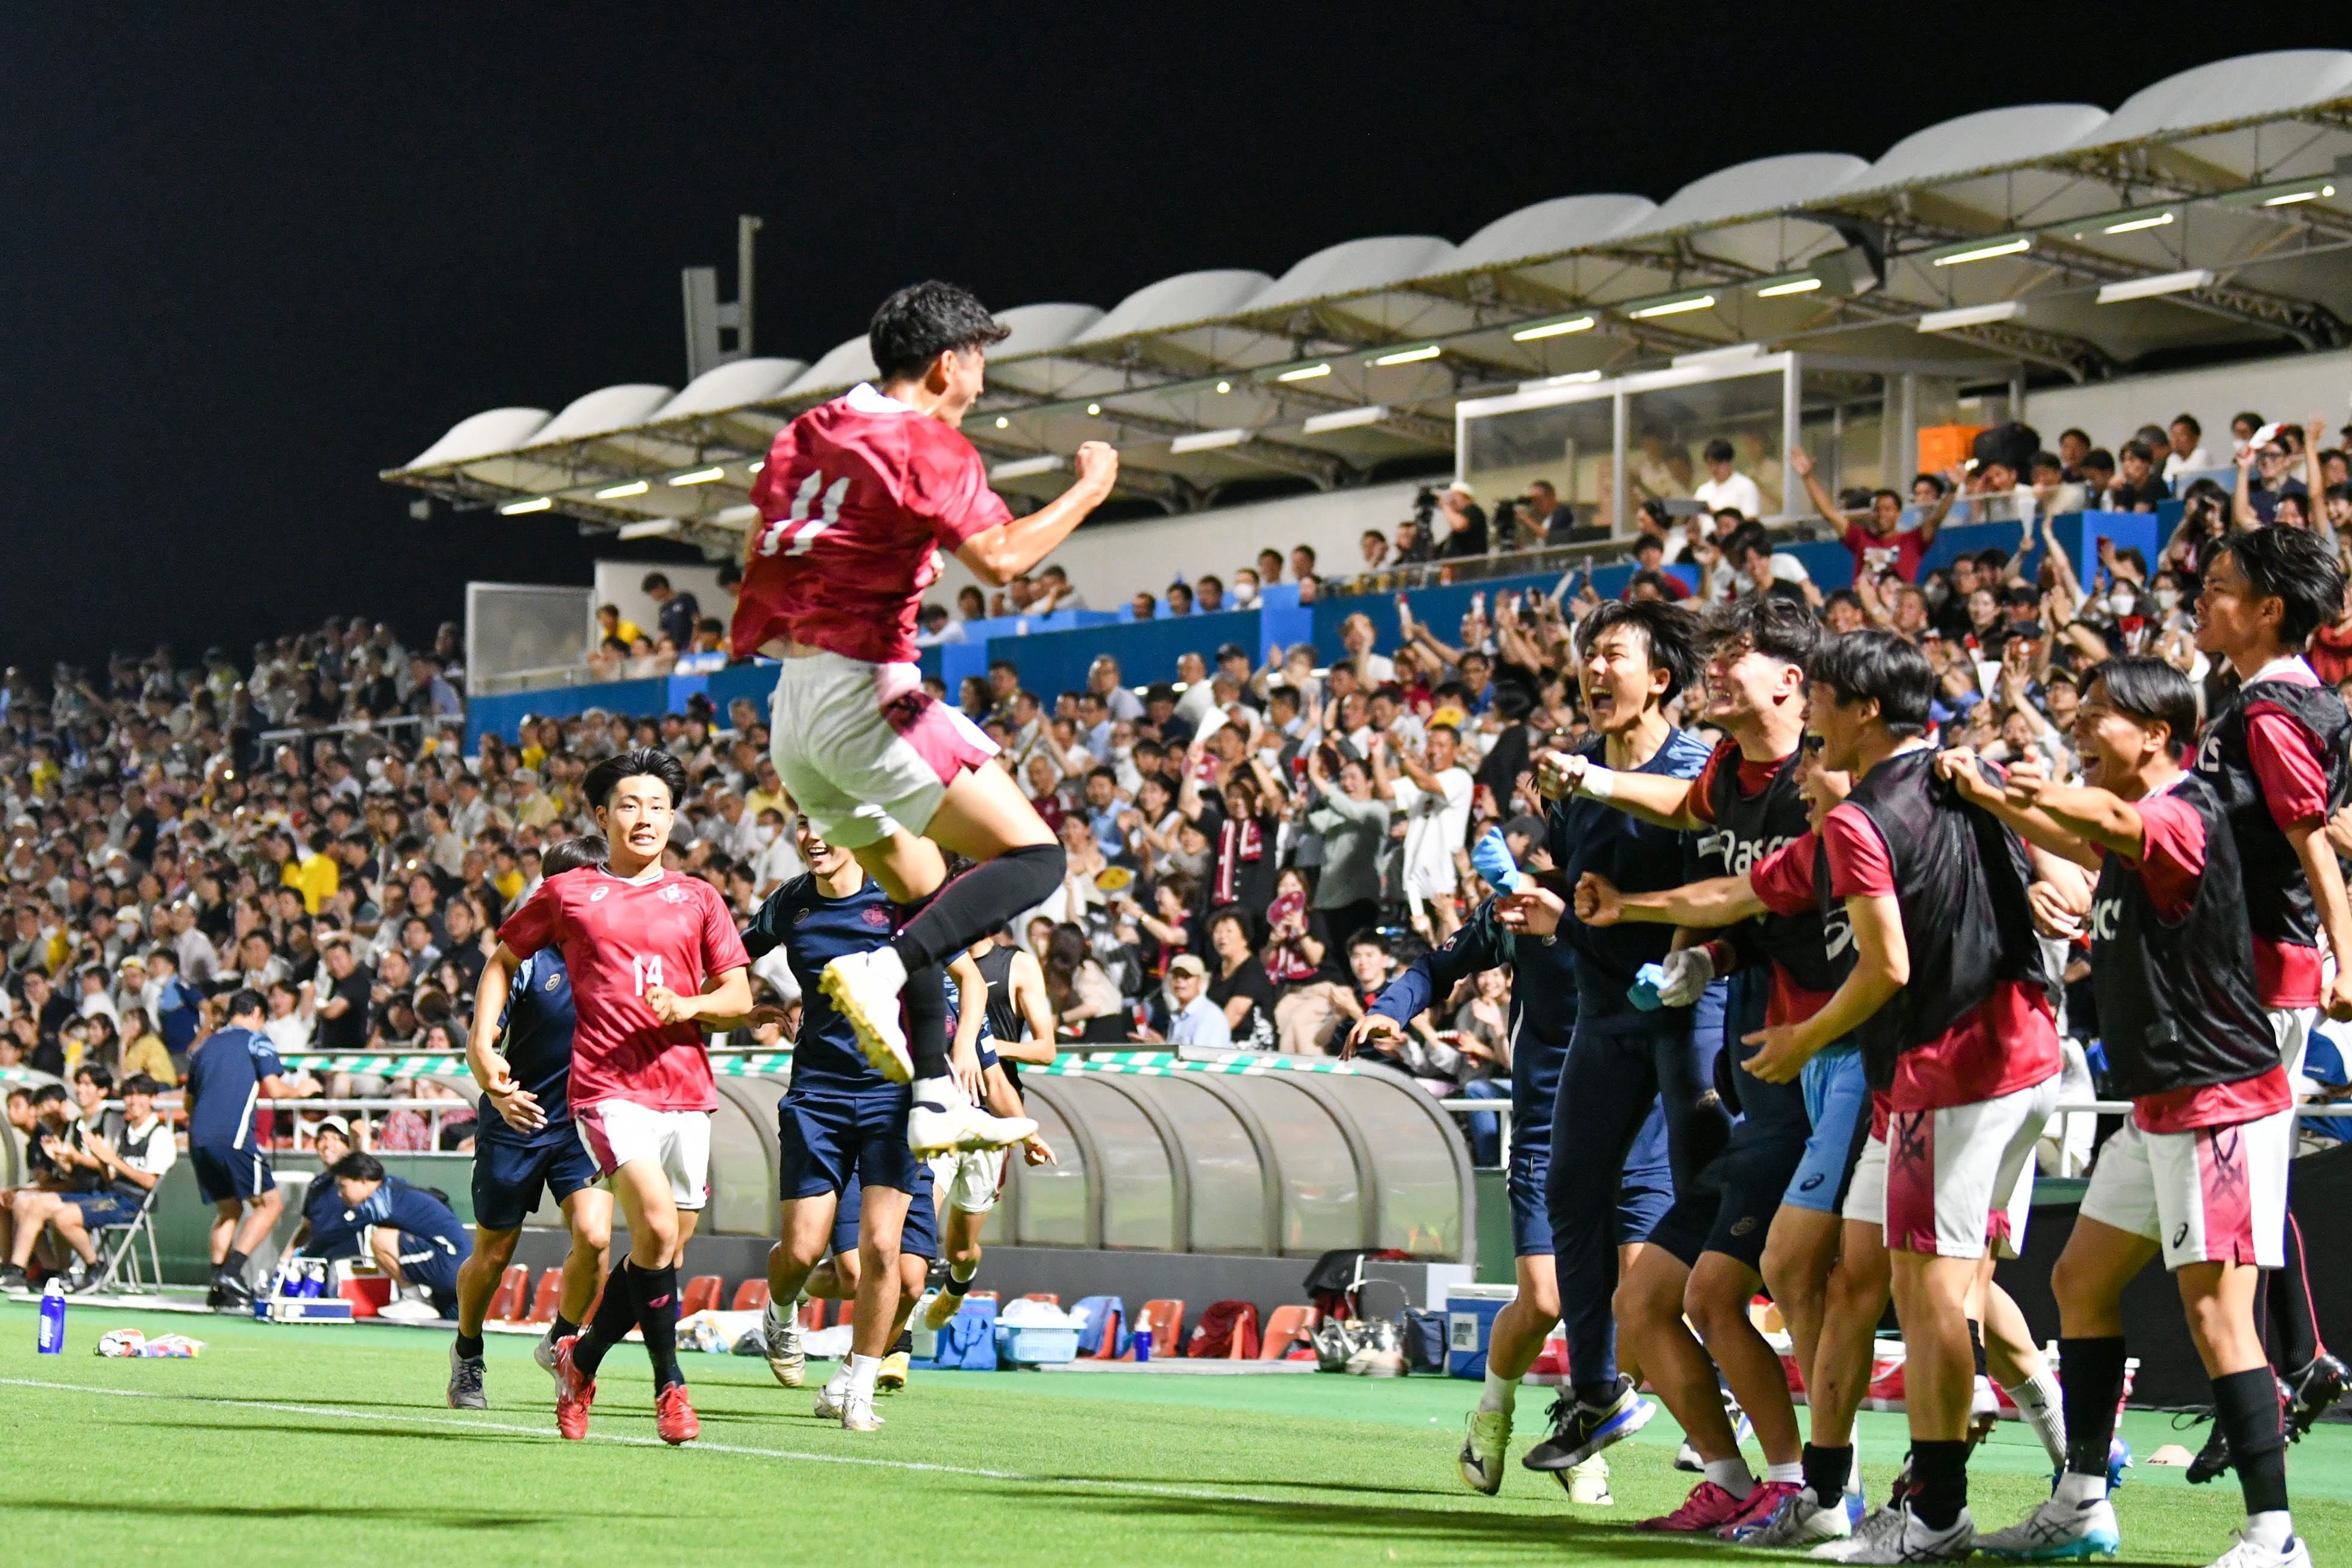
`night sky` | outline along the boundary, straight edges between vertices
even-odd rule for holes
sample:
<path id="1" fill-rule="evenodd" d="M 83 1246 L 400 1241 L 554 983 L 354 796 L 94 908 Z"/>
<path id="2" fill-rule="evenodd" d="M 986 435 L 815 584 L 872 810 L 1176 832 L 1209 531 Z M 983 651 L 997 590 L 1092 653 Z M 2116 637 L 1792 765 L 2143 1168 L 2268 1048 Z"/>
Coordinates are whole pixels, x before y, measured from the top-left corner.
<path id="1" fill-rule="evenodd" d="M 1874 157 L 1906 133 L 1958 113 L 2015 101 L 2084 99 L 2108 107 L 2161 76 L 2238 50 L 2336 44 L 2271 27 L 2234 44 L 2219 11 L 2181 27 L 2094 7 L 1927 8 L 1906 25 L 1885 5 L 1738 12 L 1691 5 L 923 7 L 858 5 L 152 7 L 14 5 L 0 25 L 0 451 L 14 488 L 0 658 L 40 665 L 174 641 L 185 663 L 206 644 L 310 627 L 332 612 L 389 618 L 413 640 L 459 613 L 467 579 L 583 582 L 599 545 L 560 518 L 408 517 L 409 493 L 377 481 L 465 415 L 507 402 L 551 408 L 611 382 L 685 380 L 678 269 L 714 263 L 731 295 L 735 214 L 762 214 L 755 349 L 809 360 L 862 327 L 883 293 L 927 275 L 955 278 L 997 307 L 1061 298 L 1105 306 L 1172 271 L 1239 265 L 1273 272 L 1336 240 L 1393 231 L 1462 236 L 1513 207 L 1562 193 L 1625 190 L 1661 199 L 1689 179 L 1750 156 L 1827 149 Z"/>

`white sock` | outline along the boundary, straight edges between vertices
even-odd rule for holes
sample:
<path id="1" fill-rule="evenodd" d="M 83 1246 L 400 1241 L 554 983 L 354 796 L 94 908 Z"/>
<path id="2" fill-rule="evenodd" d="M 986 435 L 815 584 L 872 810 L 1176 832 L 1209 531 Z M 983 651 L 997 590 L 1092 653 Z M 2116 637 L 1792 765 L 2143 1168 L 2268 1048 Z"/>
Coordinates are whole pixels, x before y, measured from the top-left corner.
<path id="1" fill-rule="evenodd" d="M 1803 1466 L 1801 1460 L 1783 1464 L 1768 1464 L 1764 1480 L 1787 1484 L 1802 1485 L 1804 1480 Z"/>
<path id="2" fill-rule="evenodd" d="M 1727 1459 L 1708 1462 L 1705 1466 L 1705 1477 L 1737 1499 L 1745 1500 L 1753 1487 L 1754 1479 L 1744 1458 L 1737 1456 Z"/>
<path id="3" fill-rule="evenodd" d="M 2283 1551 L 2293 1536 L 2291 1514 L 2284 1510 L 2251 1514 L 2244 1531 L 2248 1538 L 2273 1551 Z"/>
<path id="4" fill-rule="evenodd" d="M 1490 1366 L 1485 1376 L 1484 1386 L 1477 1408 L 1482 1412 L 1498 1412 L 1507 1416 L 1514 1412 L 1518 1380 L 1504 1378 L 1494 1372 Z"/>
<path id="5" fill-rule="evenodd" d="M 2104 1500 L 2107 1493 L 2107 1479 L 2105 1475 L 2088 1476 L 2069 1470 L 2063 1473 L 2053 1499 L 2063 1505 L 2079 1508 Z"/>
<path id="6" fill-rule="evenodd" d="M 918 1103 L 928 1102 L 944 1106 L 950 1110 L 969 1103 L 968 1098 L 950 1075 L 915 1080 L 912 1085 L 912 1100 Z"/>
<path id="7" fill-rule="evenodd" d="M 845 1364 L 847 1375 L 847 1393 L 850 1397 L 872 1401 L 880 1363 L 880 1357 L 861 1355 L 852 1352 Z"/>
<path id="8" fill-rule="evenodd" d="M 2045 1369 L 2014 1386 L 2004 1385 L 2004 1389 L 2033 1429 L 2054 1465 L 2063 1466 L 2067 1457 L 2067 1442 L 2063 1408 L 2063 1393 L 2056 1378 Z"/>

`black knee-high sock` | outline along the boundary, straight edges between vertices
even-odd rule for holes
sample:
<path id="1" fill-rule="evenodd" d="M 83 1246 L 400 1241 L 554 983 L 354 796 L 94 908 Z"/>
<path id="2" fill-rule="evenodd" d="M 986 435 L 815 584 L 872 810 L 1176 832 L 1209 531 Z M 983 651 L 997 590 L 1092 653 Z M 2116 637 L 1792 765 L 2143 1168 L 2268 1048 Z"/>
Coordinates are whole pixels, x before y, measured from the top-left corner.
<path id="1" fill-rule="evenodd" d="M 1058 843 L 1021 846 L 980 864 L 946 884 L 891 943 L 909 974 L 928 965 L 945 962 L 1053 894 L 1066 873 L 1066 852 Z"/>
<path id="2" fill-rule="evenodd" d="M 625 1338 L 630 1328 L 638 1322 L 639 1311 L 632 1281 L 633 1270 L 625 1265 L 611 1271 L 586 1328 L 574 1343 L 573 1364 L 583 1377 L 593 1378 L 607 1350 Z"/>
<path id="3" fill-rule="evenodd" d="M 945 977 L 943 969 L 936 963 L 910 969 L 901 995 L 906 1012 L 908 1049 L 916 1080 L 947 1076 L 949 1050 L 946 1025 Z"/>
<path id="4" fill-rule="evenodd" d="M 676 1265 L 647 1270 L 631 1263 L 626 1266 L 638 1303 L 637 1323 L 643 1333 L 657 1391 L 685 1382 L 677 1358 L 677 1331 L 680 1314 Z"/>
<path id="5" fill-rule="evenodd" d="M 2282 1415 L 2273 1374 L 2266 1365 L 2212 1379 L 2216 1422 L 2228 1439 L 2232 1462 L 2239 1475 L 2248 1515 L 2288 1510 Z"/>
<path id="6" fill-rule="evenodd" d="M 1808 1443 L 1803 1446 L 1801 1456 L 1806 1484 L 1812 1490 L 1817 1505 L 1823 1508 L 1842 1508 L 1844 1489 L 1851 1474 L 1853 1454 L 1853 1446 L 1827 1447 Z"/>
<path id="7" fill-rule="evenodd" d="M 1915 1515 L 1932 1529 L 1940 1530 L 1949 1527 L 1967 1505 L 1968 1492 L 1966 1464 L 1969 1445 L 1964 1440 L 1914 1440 L 1912 1447 L 1913 1490 L 1908 1502 Z"/>
<path id="8" fill-rule="evenodd" d="M 2303 1244 L 2298 1227 L 2290 1213 L 2284 1228 L 2284 1267 L 2263 1274 L 2265 1316 L 2272 1333 L 2266 1336 L 2273 1364 L 2279 1372 L 2290 1375 L 2307 1367 L 2322 1350 L 2312 1301 Z"/>
<path id="9" fill-rule="evenodd" d="M 2122 1335 L 2087 1338 L 2061 1338 L 2060 1370 L 2067 1438 L 2067 1470 L 2081 1475 L 2105 1477 L 2126 1373 L 2126 1341 Z"/>

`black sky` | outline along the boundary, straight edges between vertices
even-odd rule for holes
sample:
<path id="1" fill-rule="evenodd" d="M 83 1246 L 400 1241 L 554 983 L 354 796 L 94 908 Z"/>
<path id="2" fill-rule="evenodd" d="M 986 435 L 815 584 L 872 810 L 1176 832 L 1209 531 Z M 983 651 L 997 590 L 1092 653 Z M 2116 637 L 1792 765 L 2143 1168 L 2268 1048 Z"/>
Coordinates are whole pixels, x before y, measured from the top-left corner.
<path id="1" fill-rule="evenodd" d="M 2322 35 L 2231 40 L 2219 11 L 2176 28 L 2105 7 L 1885 6 L 1507 5 L 624 6 L 159 7 L 11 6 L 0 24 L 0 465 L 13 486 L 0 658 L 40 664 L 174 639 L 182 651 L 312 625 L 330 612 L 388 617 L 414 637 L 459 612 L 466 579 L 583 581 L 597 547 L 559 519 L 407 518 L 408 496 L 376 480 L 466 414 L 507 402 L 553 408 L 601 384 L 684 380 L 677 269 L 731 261 L 734 214 L 762 214 L 757 348 L 809 359 L 858 329 L 883 292 L 924 275 L 954 277 L 1000 307 L 1055 298 L 1102 304 L 1176 270 L 1240 265 L 1276 273 L 1318 246 L 1370 233 L 1433 232 L 1455 240 L 1511 208 L 1560 193 L 1622 190 L 1661 198 L 1693 177 L 1755 155 L 1824 149 L 1874 156 L 1911 130 L 1972 110 L 2034 99 L 2116 103 L 2161 76 L 2234 51 L 2346 43 Z"/>

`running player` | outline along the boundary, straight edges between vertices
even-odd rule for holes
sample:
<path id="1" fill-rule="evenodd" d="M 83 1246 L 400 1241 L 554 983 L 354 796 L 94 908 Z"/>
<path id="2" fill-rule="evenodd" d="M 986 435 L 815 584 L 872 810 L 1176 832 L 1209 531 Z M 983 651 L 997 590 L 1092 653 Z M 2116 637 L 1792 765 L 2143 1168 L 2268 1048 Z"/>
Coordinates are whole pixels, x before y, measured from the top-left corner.
<path id="1" fill-rule="evenodd" d="M 1573 949 L 1557 940 L 1557 913 L 1546 911 L 1514 931 L 1499 919 L 1502 900 L 1535 884 L 1516 868 L 1495 862 L 1482 843 L 1477 864 L 1496 890 L 1444 944 L 1420 956 L 1384 988 L 1349 1037 L 1349 1052 L 1371 1045 L 1396 1046 L 1413 1018 L 1448 997 L 1458 984 L 1486 969 L 1501 967 L 1512 971 L 1509 1026 L 1512 1119 L 1507 1184 L 1511 1207 L 1517 1293 L 1497 1313 L 1490 1328 L 1485 1385 L 1456 1463 L 1465 1485 L 1491 1496 L 1501 1488 L 1518 1389 L 1559 1316 L 1554 1240 L 1546 1205 L 1560 1070 L 1579 1016 Z M 1630 1265 L 1666 1209 L 1672 1195 L 1663 1120 L 1654 1105 L 1627 1158 L 1615 1223 L 1621 1267 Z M 1573 1502 L 1610 1504 L 1608 1460 L 1597 1452 L 1558 1476 Z"/>
<path id="2" fill-rule="evenodd" d="M 667 1443 L 686 1443 L 700 1430 L 677 1358 L 677 1262 L 707 1197 L 709 1126 L 717 1097 L 700 1019 L 739 1017 L 750 1011 L 749 960 L 721 897 L 703 880 L 667 872 L 661 859 L 688 778 L 671 753 L 648 747 L 604 759 L 588 771 L 583 787 L 607 847 L 606 862 L 553 876 L 504 925 L 478 990 L 469 1051 L 475 1061 L 492 1056 L 514 975 L 525 958 L 549 946 L 560 948 L 572 986 L 576 1024 L 566 1102 L 600 1177 L 613 1186 L 625 1218 L 632 1247 L 583 1332 L 559 1341 L 555 1351 L 558 1428 L 567 1439 L 585 1437 L 601 1360 L 635 1326 L 642 1331 L 655 1376 L 657 1432 Z"/>
<path id="3" fill-rule="evenodd" d="M 767 648 L 783 659 L 771 713 L 777 773 L 824 841 L 850 852 L 911 918 L 886 946 L 842 956 L 821 979 L 868 1059 L 890 1082 L 917 1084 L 908 1134 L 918 1154 L 1013 1145 L 1035 1130 L 1025 1119 L 993 1118 L 956 1092 L 949 1077 L 940 965 L 1054 893 L 1064 876 L 1064 850 L 1008 774 L 983 765 L 996 748 L 962 714 L 920 689 L 913 639 L 922 591 L 940 576 L 938 550 L 948 549 L 984 581 L 1002 584 L 1043 560 L 1111 491 L 1118 463 L 1108 444 L 1088 441 L 1076 454 L 1076 482 L 1057 499 L 1018 519 L 988 486 L 985 463 L 957 430 L 983 389 L 986 348 L 1007 334 L 974 297 L 952 285 L 928 281 L 894 293 L 875 313 L 867 340 L 880 379 L 803 413 L 777 435 L 751 494 L 762 521 L 750 531 L 731 643 L 739 656 Z M 943 851 L 982 862 L 947 886 Z"/>
<path id="4" fill-rule="evenodd" d="M 209 1235 L 213 1270 L 206 1304 L 217 1311 L 249 1311 L 253 1295 L 244 1274 L 252 1251 L 269 1233 L 284 1206 L 269 1162 L 255 1131 L 258 1099 L 288 1099 L 318 1093 L 319 1084 L 303 1073 L 288 1078 L 273 1044 L 261 1031 L 268 1006 L 260 993 L 248 988 L 236 991 L 227 1002 L 228 1023 L 192 1048 L 185 1089 L 191 1160 L 201 1196 L 217 1212 Z"/>
<path id="5" fill-rule="evenodd" d="M 2231 665 L 2241 682 L 2234 699 L 2207 727 L 2192 767 L 2222 804 L 2238 844 L 2259 989 L 2292 1080 L 2323 1003 L 2333 1018 L 2352 1017 L 2352 915 L 2338 863 L 2321 830 L 2332 807 L 2342 804 L 2339 771 L 2352 718 L 2336 690 L 2321 683 L 2302 655 L 2315 631 L 2339 616 L 2346 585 L 2331 540 L 2307 529 L 2265 528 L 2231 535 L 2208 571 L 2197 604 L 2197 647 Z M 2297 1437 L 2352 1385 L 2345 1367 L 2318 1340 L 2298 1228 L 2290 1211 L 2285 1221 L 2284 1265 L 2264 1279 L 2266 1314 L 2280 1332 L 2271 1352 L 2293 1395 L 2289 1423 Z M 2208 1480 L 2226 1465 L 2226 1435 L 2220 1422 L 2189 1474 L 2191 1481 Z M 2324 976 L 2322 937 L 2336 964 L 2332 984 Z"/>
<path id="6" fill-rule="evenodd" d="M 566 1099 L 575 1019 L 570 983 L 560 951 L 551 946 L 525 959 L 512 981 L 499 1053 L 474 1056 L 469 1035 L 469 1070 L 483 1091 L 477 1126 L 473 1177 L 474 1250 L 457 1278 L 457 1330 L 452 1347 L 447 1400 L 452 1408 L 487 1408 L 482 1323 L 500 1278 L 512 1258 L 524 1220 L 549 1193 L 565 1218 L 571 1235 L 555 1318 L 533 1352 L 542 1366 L 553 1373 L 555 1344 L 578 1331 L 607 1274 L 613 1201 L 575 1128 Z M 541 858 L 543 878 L 603 862 L 605 846 L 592 838 L 558 841 Z"/>
<path id="7" fill-rule="evenodd" d="M 1716 1076 L 1732 1081 L 1741 1117 L 1698 1191 L 1678 1187 L 1675 1205 L 1617 1291 L 1619 1334 L 1634 1344 L 1650 1382 L 1687 1432 L 1706 1472 L 1680 1509 L 1640 1527 L 1672 1531 L 1727 1531 L 1767 1518 L 1803 1490 L 1799 1431 L 1782 1366 L 1748 1316 L 1768 1243 L 1784 1212 L 1783 1195 L 1795 1191 L 1811 1133 L 1803 1088 L 1753 1079 L 1731 1046 Z M 1819 627 L 1801 601 L 1757 594 L 1718 610 L 1704 632 L 1706 722 L 1727 734 L 1695 780 L 1636 773 L 1619 778 L 1579 757 L 1565 759 L 1558 773 L 1572 788 L 1648 822 L 1697 835 L 1697 869 L 1744 896 L 1750 868 L 1807 831 L 1808 805 L 1799 789 L 1808 664 L 1818 646 Z M 1577 888 L 1578 915 L 1594 925 L 1615 925 L 1621 914 L 1724 930 L 1723 938 L 1677 948 L 1666 956 L 1664 1001 L 1696 996 L 1715 977 L 1740 969 L 1730 988 L 1738 1029 L 1808 1016 L 1835 987 L 1819 905 L 1780 915 L 1745 900 L 1738 916 L 1691 917 L 1675 892 L 1635 896 L 1630 912 L 1604 877 L 1587 873 Z M 1769 1467 L 1760 1484 L 1750 1473 L 1721 1397 L 1717 1368 L 1754 1425 Z M 1801 1367 L 1809 1370 L 1818 1322 L 1802 1315 L 1790 1320 Z M 1839 1159 L 1853 1144 L 1851 1125 L 1832 1132 Z"/>
<path id="8" fill-rule="evenodd" d="M 416 1286 L 427 1291 L 435 1315 L 449 1319 L 457 1311 L 459 1270 L 472 1253 L 472 1241 L 452 1209 L 435 1194 L 409 1184 L 389 1182 L 382 1164 L 373 1155 L 354 1152 L 326 1171 L 344 1206 L 343 1223 L 352 1228 L 369 1228 L 371 1252 L 381 1270 L 394 1281 Z"/>
<path id="9" fill-rule="evenodd" d="M 867 1061 L 853 1027 L 818 979 L 841 955 L 871 952 L 890 941 L 891 912 L 885 890 L 847 851 L 830 842 L 804 810 L 793 825 L 797 847 L 808 872 L 783 884 L 764 902 L 742 940 L 756 956 L 782 946 L 803 993 L 803 1009 L 790 1085 L 779 1104 L 781 1238 L 769 1258 L 770 1301 L 762 1324 L 771 1368 L 786 1386 L 799 1386 L 804 1365 L 793 1311 L 808 1279 L 833 1241 L 845 1195 L 856 1183 L 856 1295 L 852 1352 L 820 1394 L 816 1412 L 858 1432 L 879 1428 L 872 1405 L 881 1362 L 898 1333 L 901 1260 L 909 1207 L 925 1174 L 908 1142 L 911 1091 L 887 1079 Z M 955 1063 L 965 1082 L 978 1079 L 977 1058 Z M 962 1101 L 963 1083 L 951 1079 L 947 1092 Z"/>
<path id="10" fill-rule="evenodd" d="M 2259 1270 L 2279 1267 L 2294 1118 L 2293 1091 L 2260 996 L 2238 852 L 2216 792 L 2179 765 L 2198 723 L 2197 695 L 2184 675 L 2158 658 L 2109 660 L 2092 674 L 2074 724 L 2086 783 L 2074 789 L 2053 782 L 2032 758 L 2014 765 L 2001 801 L 1971 768 L 1962 787 L 2042 847 L 2101 867 L 2092 920 L 2092 970 L 2113 1087 L 2134 1103 L 2130 1120 L 2103 1148 L 2052 1281 L 2060 1310 L 2070 1458 L 2053 1496 L 2017 1526 L 1977 1539 L 1980 1550 L 2032 1562 L 2117 1552 L 2121 1538 L 2108 1494 L 2108 1452 L 2126 1369 L 2122 1291 L 2159 1253 L 2175 1280 L 2239 1474 L 2249 1519 L 2238 1541 L 2220 1561 L 2230 1568 L 2301 1568 L 2311 1556 L 2291 1528 L 2279 1400 L 2253 1318 Z"/>
<path id="11" fill-rule="evenodd" d="M 1722 1148 L 1729 1122 L 1710 1082 L 1711 1061 L 1695 1034 L 1694 991 L 1658 1010 L 1645 1010 L 1631 998 L 1642 968 L 1668 956 L 1671 934 L 1643 927 L 1604 930 L 1560 917 L 1559 895 L 1538 891 L 1515 895 L 1501 913 L 1506 925 L 1534 931 L 1529 920 L 1558 921 L 1557 935 L 1574 949 L 1579 1016 L 1562 1065 L 1552 1132 L 1547 1202 L 1572 1382 L 1553 1407 L 1553 1435 L 1532 1448 L 1522 1462 L 1532 1469 L 1564 1471 L 1644 1426 L 1655 1411 L 1618 1368 L 1612 1299 L 1619 1281 L 1616 1218 L 1626 1160 L 1654 1103 L 1663 1110 L 1675 1194 L 1693 1191 L 1697 1174 Z M 1548 795 L 1547 850 L 1570 888 L 1587 870 L 1640 892 L 1675 886 L 1685 880 L 1686 835 L 1627 818 L 1605 804 L 1606 780 L 1633 771 L 1687 780 L 1698 776 L 1710 749 L 1673 725 L 1666 711 L 1697 674 L 1693 617 L 1664 601 L 1609 601 L 1593 610 L 1577 629 L 1577 677 L 1594 735 L 1572 758 L 1547 751 L 1538 774 Z M 1570 772 L 1586 781 L 1582 795 L 1571 792 Z"/>
<path id="12" fill-rule="evenodd" d="M 1056 1054 L 1055 1019 L 1039 964 L 1034 955 L 991 936 L 976 943 L 968 952 L 986 989 L 984 1018 L 997 1063 L 982 1072 L 990 1104 L 1002 1114 L 1023 1115 L 1018 1065 L 1050 1065 Z M 982 1232 L 1002 1190 L 1003 1165 L 1002 1151 L 961 1151 L 931 1159 L 937 1201 L 944 1206 L 943 1243 L 949 1274 L 926 1311 L 926 1327 L 939 1331 L 953 1319 L 974 1284 L 982 1257 Z M 1024 1163 L 1053 1164 L 1055 1156 L 1042 1138 L 1033 1134 L 1024 1145 Z"/>

